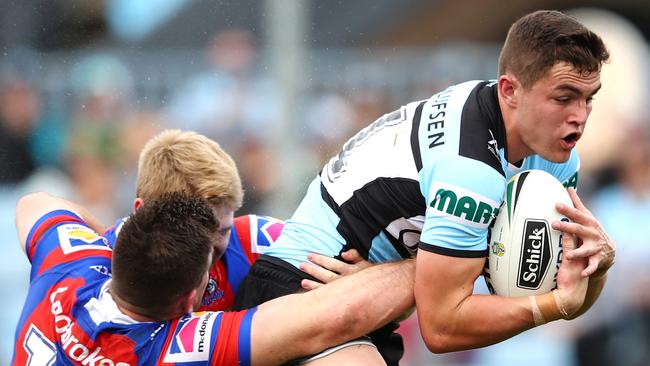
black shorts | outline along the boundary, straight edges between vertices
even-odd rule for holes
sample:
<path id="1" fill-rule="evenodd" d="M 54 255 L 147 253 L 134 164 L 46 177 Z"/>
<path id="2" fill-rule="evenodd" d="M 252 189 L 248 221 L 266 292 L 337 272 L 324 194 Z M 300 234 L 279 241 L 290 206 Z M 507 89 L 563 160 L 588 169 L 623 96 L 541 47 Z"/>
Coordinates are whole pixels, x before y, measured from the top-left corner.
<path id="1" fill-rule="evenodd" d="M 301 279 L 317 280 L 284 260 L 262 254 L 253 265 L 241 284 L 235 296 L 233 310 L 241 310 L 250 308 L 272 299 L 286 295 L 305 291 L 301 286 Z M 368 335 L 377 347 L 388 366 L 397 366 L 404 352 L 404 347 L 401 335 L 394 332 L 400 325 L 396 322 L 392 322 Z"/>

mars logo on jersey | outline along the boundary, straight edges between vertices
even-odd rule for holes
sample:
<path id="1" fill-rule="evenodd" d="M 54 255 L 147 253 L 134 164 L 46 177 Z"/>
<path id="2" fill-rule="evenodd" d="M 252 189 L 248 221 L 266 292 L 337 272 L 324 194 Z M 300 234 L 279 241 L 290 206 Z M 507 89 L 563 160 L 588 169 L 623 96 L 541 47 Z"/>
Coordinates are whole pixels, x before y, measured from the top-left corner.
<path id="1" fill-rule="evenodd" d="M 104 237 L 100 236 L 91 229 L 85 226 L 77 224 L 65 224 L 57 227 L 60 245 L 64 253 L 68 254 L 82 250 L 92 249 L 95 250 L 106 250 L 110 251 L 107 240 Z"/>
<path id="2" fill-rule="evenodd" d="M 517 282 L 517 287 L 528 289 L 538 289 L 550 264 L 551 255 L 551 251 L 549 235 L 549 228 L 547 222 L 543 220 L 526 219 L 524 227 L 524 235 L 522 245 Z"/>
<path id="3" fill-rule="evenodd" d="M 430 202 L 429 207 L 433 212 L 433 216 L 441 216 L 441 214 L 461 223 L 480 228 L 487 228 L 493 218 L 497 216 L 499 208 L 498 204 L 488 198 L 457 186 L 441 183 L 437 183 L 438 188 L 432 201 Z"/>
<path id="4" fill-rule="evenodd" d="M 163 361 L 172 363 L 181 362 L 208 361 L 210 353 L 210 343 L 213 325 L 218 313 L 208 312 L 189 314 L 185 319 L 181 320 L 176 330 L 173 340 L 168 348 Z"/>

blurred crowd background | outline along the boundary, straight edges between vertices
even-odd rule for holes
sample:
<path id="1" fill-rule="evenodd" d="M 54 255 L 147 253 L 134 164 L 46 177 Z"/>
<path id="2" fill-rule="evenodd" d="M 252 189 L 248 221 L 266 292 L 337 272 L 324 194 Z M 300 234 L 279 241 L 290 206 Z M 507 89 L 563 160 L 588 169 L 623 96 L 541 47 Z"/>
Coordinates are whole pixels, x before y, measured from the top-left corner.
<path id="1" fill-rule="evenodd" d="M 131 212 L 138 153 L 146 139 L 164 128 L 192 129 L 218 141 L 237 161 L 246 191 L 245 205 L 237 214 L 254 213 L 287 218 L 324 162 L 353 132 L 409 101 L 425 99 L 450 84 L 467 80 L 495 78 L 498 52 L 511 21 L 529 11 L 545 8 L 568 10 L 602 36 L 612 52 L 612 60 L 603 71 L 603 89 L 595 98 L 594 110 L 580 147 L 583 162 L 578 192 L 618 244 L 617 261 L 601 299 L 591 311 L 577 321 L 555 323 L 522 334 L 506 342 L 479 350 L 432 356 L 421 342 L 415 316 L 404 322 L 401 328 L 407 347 L 403 365 L 650 365 L 650 147 L 648 135 L 650 3 L 630 0 L 568 1 L 391 0 L 320 1 L 278 0 L 199 1 L 185 0 L 7 0 L 0 1 L 0 236 L 0 364 L 9 364 L 15 326 L 28 284 L 29 264 L 19 248 L 14 227 L 15 203 L 20 195 L 41 189 L 83 204 L 107 224 Z M 486 291 L 479 280 L 475 291 Z"/>

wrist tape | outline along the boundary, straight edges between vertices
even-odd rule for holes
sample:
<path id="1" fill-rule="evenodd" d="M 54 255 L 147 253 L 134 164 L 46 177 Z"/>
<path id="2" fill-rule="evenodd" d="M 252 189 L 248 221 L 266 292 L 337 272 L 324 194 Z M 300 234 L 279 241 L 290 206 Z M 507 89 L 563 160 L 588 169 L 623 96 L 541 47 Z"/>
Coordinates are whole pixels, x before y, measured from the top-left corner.
<path id="1" fill-rule="evenodd" d="M 561 318 L 567 319 L 569 316 L 556 290 L 554 290 L 549 293 L 535 296 L 529 296 L 535 327 Z"/>

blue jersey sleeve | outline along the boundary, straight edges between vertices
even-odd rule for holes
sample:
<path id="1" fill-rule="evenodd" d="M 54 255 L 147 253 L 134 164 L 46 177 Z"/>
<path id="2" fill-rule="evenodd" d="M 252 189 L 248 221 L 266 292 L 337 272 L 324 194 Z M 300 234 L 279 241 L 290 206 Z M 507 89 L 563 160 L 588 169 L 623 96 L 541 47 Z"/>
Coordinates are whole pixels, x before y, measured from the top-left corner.
<path id="1" fill-rule="evenodd" d="M 172 322 L 165 347 L 162 351 L 159 364 L 166 365 L 251 365 L 251 347 L 250 343 L 252 320 L 256 307 L 248 310 L 236 312 L 201 312 L 189 314 L 176 321 Z"/>
<path id="2" fill-rule="evenodd" d="M 64 263 L 70 262 L 91 256 L 99 256 L 110 258 L 111 250 L 105 239 L 92 230 L 82 219 L 71 211 L 57 210 L 46 214 L 37 221 L 31 229 L 27 237 L 26 250 L 29 259 L 32 264 L 31 277 L 32 281 L 39 274 Z"/>
<path id="3" fill-rule="evenodd" d="M 427 204 L 423 229 L 420 239 L 419 248 L 441 254 L 460 257 L 484 257 L 487 253 L 487 234 L 488 228 L 497 213 L 503 198 L 505 186 L 505 179 L 501 173 L 479 161 L 459 156 L 455 156 L 436 161 L 421 172 L 421 188 Z"/>
<path id="4" fill-rule="evenodd" d="M 111 249 L 114 249 L 119 233 L 124 224 L 129 217 L 122 217 L 124 218 L 117 219 L 115 223 L 105 231 L 101 234 L 106 240 Z"/>

